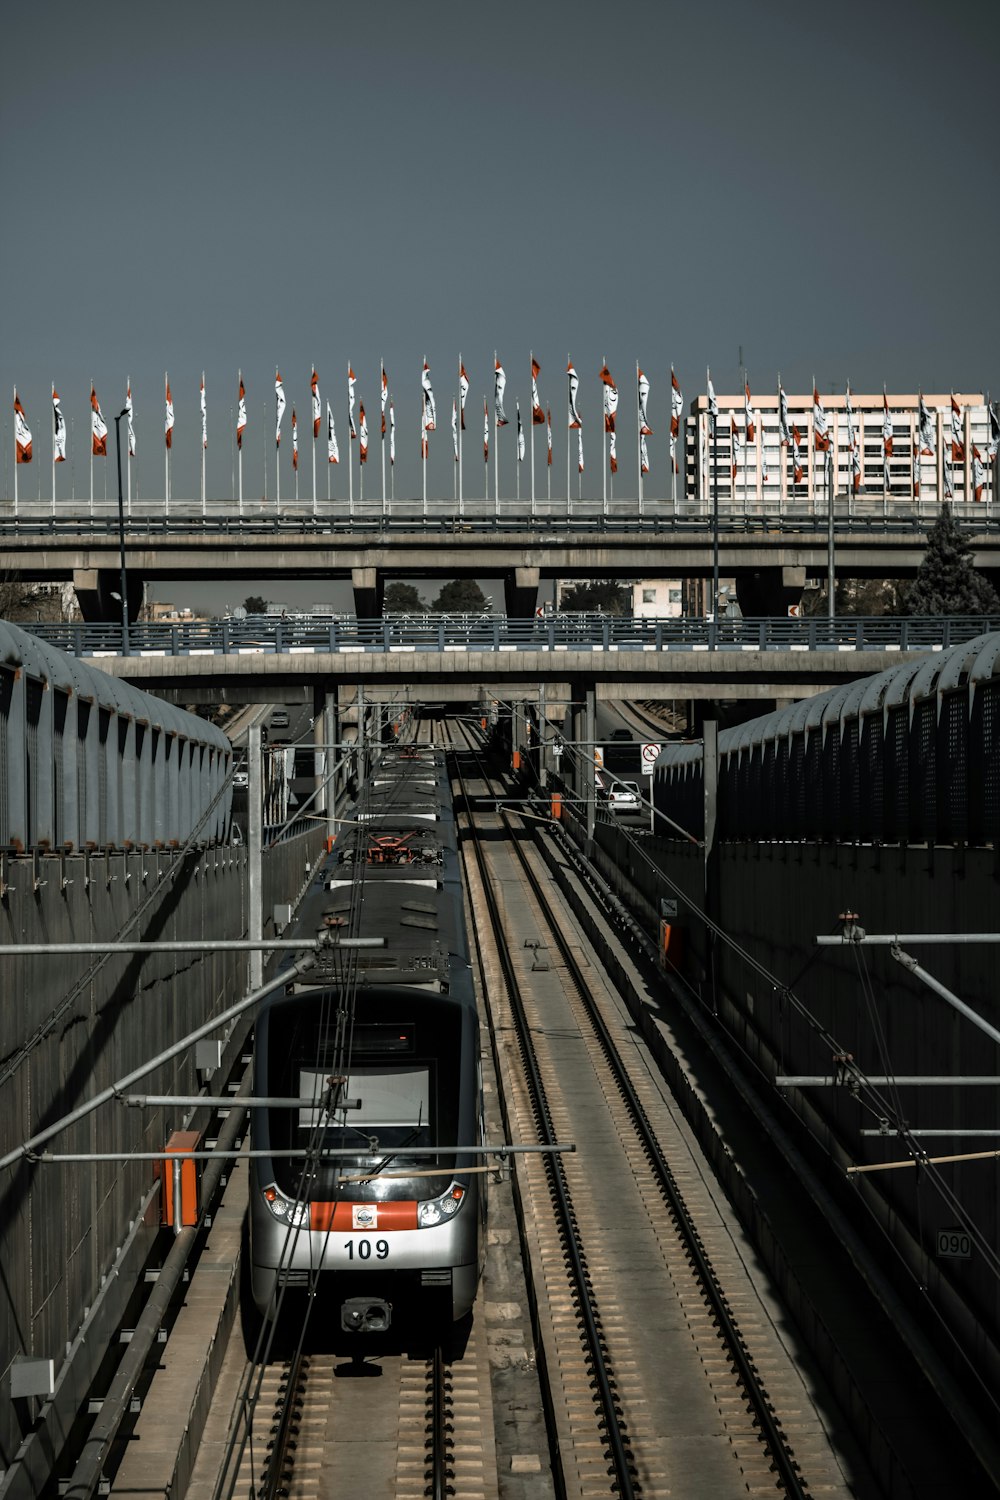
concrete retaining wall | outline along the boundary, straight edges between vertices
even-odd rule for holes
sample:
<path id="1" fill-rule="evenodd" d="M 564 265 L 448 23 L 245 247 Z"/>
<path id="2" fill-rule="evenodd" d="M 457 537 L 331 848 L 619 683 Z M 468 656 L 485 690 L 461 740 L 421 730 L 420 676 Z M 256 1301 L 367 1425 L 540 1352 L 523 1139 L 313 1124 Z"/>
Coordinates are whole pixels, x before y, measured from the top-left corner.
<path id="1" fill-rule="evenodd" d="M 204 939 L 204 954 L 112 958 L 18 957 L 0 960 L 0 1147 L 7 1152 L 245 994 L 248 957 L 214 950 L 213 940 L 246 936 L 246 848 L 221 847 L 184 857 L 156 853 L 3 860 L 0 872 L 0 942 L 112 941 L 145 902 L 144 914 L 126 935 L 134 940 Z M 139 1268 L 159 1228 L 155 1164 L 147 1161 L 38 1165 L 25 1161 L 0 1177 L 0 1467 L 8 1466 L 37 1407 L 17 1407 L 9 1401 L 11 1361 L 20 1354 L 53 1359 L 58 1373 L 89 1309 L 101 1308 L 101 1320 L 75 1348 L 73 1386 L 81 1388 L 131 1290 L 130 1271 Z M 59 1152 L 119 1152 L 161 1149 L 171 1130 L 182 1126 L 181 1108 L 138 1110 L 114 1102 L 55 1138 L 47 1148 Z M 277 846 L 264 855 L 264 936 L 273 934 L 273 903 L 296 900 L 322 839 L 314 832 Z M 135 1089 L 148 1093 L 197 1092 L 193 1054 L 184 1054 L 149 1075 Z M 127 1240 L 129 1263 L 108 1276 Z M 154 1189 L 142 1222 L 142 1206 Z"/>

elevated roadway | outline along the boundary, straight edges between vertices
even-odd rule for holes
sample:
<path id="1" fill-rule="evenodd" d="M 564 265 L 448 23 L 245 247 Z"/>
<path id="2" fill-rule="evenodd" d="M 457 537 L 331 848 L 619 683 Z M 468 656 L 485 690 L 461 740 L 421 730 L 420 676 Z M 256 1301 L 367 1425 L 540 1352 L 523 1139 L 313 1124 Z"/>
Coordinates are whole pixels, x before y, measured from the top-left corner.
<path id="1" fill-rule="evenodd" d="M 386 578 L 501 577 L 508 614 L 531 615 L 542 580 L 604 577 L 703 578 L 712 572 L 713 531 L 711 507 L 702 501 L 685 501 L 672 509 L 665 501 L 639 515 L 634 501 L 612 513 L 560 513 L 500 516 L 482 513 L 423 516 L 362 517 L 277 513 L 272 506 L 248 513 L 130 515 L 124 527 L 131 607 L 136 611 L 143 582 L 212 578 L 351 581 L 358 616 L 378 616 Z M 778 613 L 800 596 L 806 578 L 825 575 L 828 560 L 827 517 L 816 508 L 794 515 L 750 515 L 741 510 L 719 513 L 719 564 L 722 575 L 735 577 L 744 614 Z M 9 576 L 26 581 L 73 582 L 86 619 L 116 618 L 110 591 L 118 588 L 120 558 L 117 516 L 105 515 L 68 520 L 50 516 L 9 518 L 0 526 Z M 926 532 L 936 515 L 849 514 L 847 503 L 835 513 L 834 546 L 838 577 L 905 577 L 914 575 L 926 548 Z M 963 519 L 977 569 L 1000 575 L 1000 524 L 985 514 Z"/>

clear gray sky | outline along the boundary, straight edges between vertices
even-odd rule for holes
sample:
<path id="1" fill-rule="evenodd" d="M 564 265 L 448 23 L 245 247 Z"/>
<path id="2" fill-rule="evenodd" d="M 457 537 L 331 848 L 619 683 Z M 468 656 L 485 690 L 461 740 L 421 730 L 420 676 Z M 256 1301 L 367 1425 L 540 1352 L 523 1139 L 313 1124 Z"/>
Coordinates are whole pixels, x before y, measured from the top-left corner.
<path id="1" fill-rule="evenodd" d="M 686 401 L 701 390 L 709 363 L 719 392 L 737 389 L 740 344 L 755 388 L 820 388 L 997 390 L 997 66 L 1000 8 L 995 2 L 807 5 L 741 0 L 478 4 L 407 0 L 352 6 L 304 0 L 90 6 L 56 0 L 23 10 L 0 60 L 0 94 L 7 183 L 3 241 L 3 489 L 13 483 L 11 388 L 16 383 L 35 436 L 43 497 L 50 492 L 50 380 L 61 392 L 75 460 L 60 471 L 59 489 L 87 495 L 90 379 L 110 424 L 132 376 L 143 495 L 163 492 L 163 372 L 169 369 L 176 411 L 173 495 L 198 493 L 198 379 L 205 368 L 209 407 L 208 492 L 232 494 L 232 420 L 239 366 L 249 391 L 244 491 L 261 493 L 265 446 L 274 495 L 274 367 L 280 365 L 288 398 L 282 449 L 282 494 L 291 493 L 290 406 L 298 406 L 303 490 L 311 492 L 309 374 L 315 360 L 346 451 L 346 365 L 353 361 L 372 436 L 369 493 L 377 486 L 378 361 L 384 357 L 397 405 L 397 495 L 419 492 L 419 370 L 428 357 L 440 413 L 429 466 L 431 493 L 452 494 L 450 411 L 460 349 L 471 379 L 466 490 L 481 493 L 482 394 L 491 392 L 494 346 L 508 370 L 507 409 L 529 405 L 529 349 L 542 363 L 541 394 L 554 408 L 556 474 L 565 474 L 566 352 L 580 372 L 590 493 L 600 494 L 598 369 L 606 356 L 630 416 L 636 358 L 652 381 L 651 493 L 665 485 L 669 364 L 675 363 Z M 502 434 L 502 489 L 513 492 L 514 423 Z M 621 490 L 635 490 L 635 455 L 620 439 Z M 22 493 L 35 493 L 37 476 L 21 469 Z M 342 463 L 334 493 L 347 493 Z"/>

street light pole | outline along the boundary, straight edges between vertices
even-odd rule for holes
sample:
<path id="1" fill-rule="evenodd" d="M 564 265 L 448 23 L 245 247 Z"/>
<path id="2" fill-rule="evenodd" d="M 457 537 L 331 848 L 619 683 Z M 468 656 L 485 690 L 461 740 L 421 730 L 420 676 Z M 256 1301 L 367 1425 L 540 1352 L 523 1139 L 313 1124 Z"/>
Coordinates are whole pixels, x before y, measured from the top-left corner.
<path id="1" fill-rule="evenodd" d="M 129 632 L 126 569 L 125 538 L 120 441 L 120 420 L 129 413 L 126 407 L 115 417 L 118 491 L 118 504 L 120 559 L 120 589 L 122 616 L 122 654 L 129 656 Z"/>

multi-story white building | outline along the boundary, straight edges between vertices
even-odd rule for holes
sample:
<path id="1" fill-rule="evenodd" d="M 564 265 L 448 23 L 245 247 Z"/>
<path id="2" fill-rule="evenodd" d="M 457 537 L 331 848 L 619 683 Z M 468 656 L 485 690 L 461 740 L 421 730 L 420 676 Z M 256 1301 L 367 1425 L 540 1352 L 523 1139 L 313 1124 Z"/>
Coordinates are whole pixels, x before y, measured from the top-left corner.
<path id="1" fill-rule="evenodd" d="M 919 454 L 918 395 L 887 395 L 892 434 L 892 453 L 884 469 L 883 396 L 850 393 L 860 470 L 855 485 L 845 395 L 820 395 L 830 441 L 829 456 L 816 448 L 813 395 L 787 395 L 789 427 L 798 433 L 801 479 L 796 483 L 794 443 L 781 446 L 778 394 L 753 393 L 754 441 L 747 443 L 744 396 L 717 396 L 719 414 L 715 442 L 711 439 L 707 395 L 695 399 L 685 423 L 685 495 L 712 498 L 714 484 L 727 512 L 743 509 L 749 514 L 780 514 L 783 510 L 824 509 L 830 483 L 839 514 L 928 513 L 944 500 L 952 500 L 958 512 L 975 508 L 977 483 L 982 487 L 978 504 L 989 506 L 997 499 L 997 460 L 989 461 L 990 416 L 982 394 L 923 395 L 934 439 L 932 456 Z M 958 406 L 961 456 L 952 459 L 952 398 Z"/>
<path id="2" fill-rule="evenodd" d="M 644 579 L 632 583 L 632 618 L 644 618 L 663 619 L 680 617 L 683 612 L 683 585 L 680 579 Z"/>

